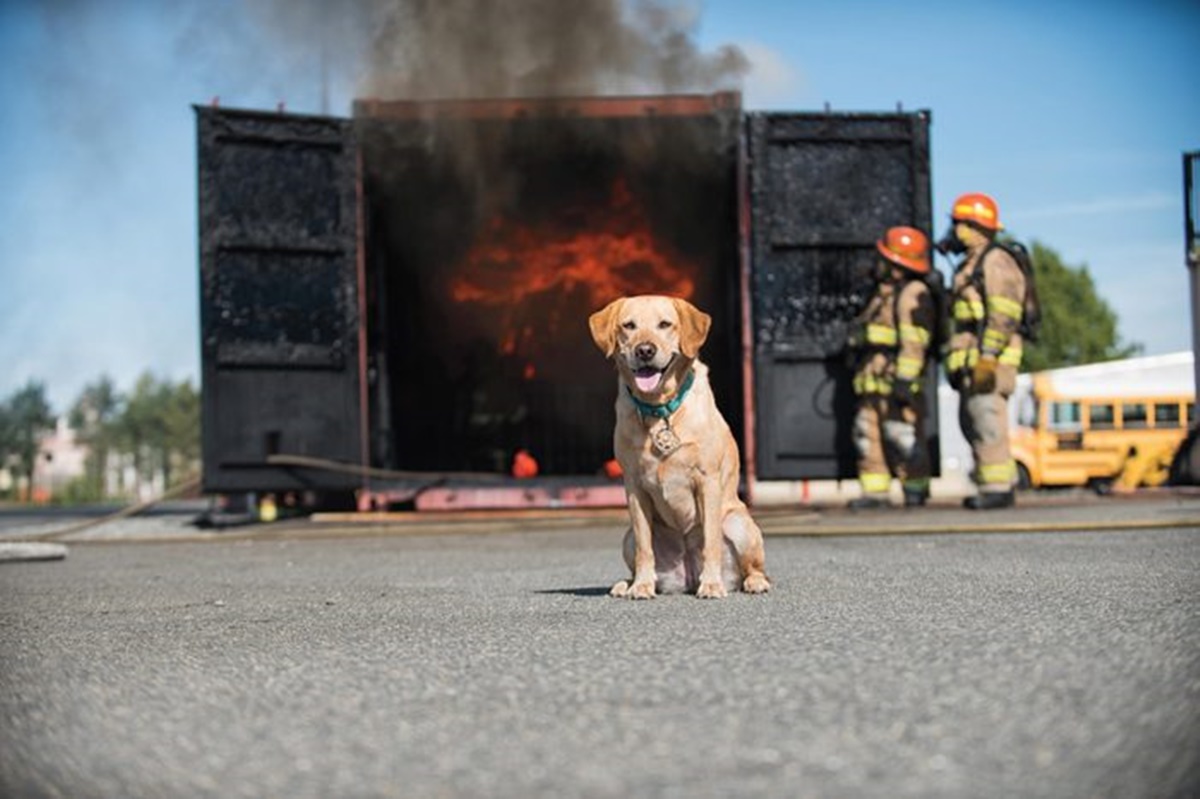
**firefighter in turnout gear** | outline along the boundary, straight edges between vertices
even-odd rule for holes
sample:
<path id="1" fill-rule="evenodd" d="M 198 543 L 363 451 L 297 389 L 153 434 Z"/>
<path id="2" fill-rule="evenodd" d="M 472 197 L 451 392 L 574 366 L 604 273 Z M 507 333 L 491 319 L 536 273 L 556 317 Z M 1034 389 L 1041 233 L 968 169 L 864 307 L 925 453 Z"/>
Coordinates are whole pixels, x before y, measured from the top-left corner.
<path id="1" fill-rule="evenodd" d="M 963 505 L 974 510 L 1012 507 L 1017 473 L 1009 443 L 1008 398 L 1014 391 L 1024 343 L 1018 329 L 1022 320 L 1027 283 L 1024 271 L 1011 254 L 992 242 L 1002 228 L 996 202 L 986 194 L 970 193 L 956 198 L 951 215 L 953 228 L 937 245 L 938 251 L 964 255 L 953 276 L 951 305 L 952 333 L 945 365 L 949 382 L 960 394 L 959 422 L 972 450 L 979 493 L 965 500 Z"/>
<path id="2" fill-rule="evenodd" d="M 921 383 L 937 317 L 926 276 L 930 271 L 929 248 L 927 236 L 913 227 L 892 227 L 876 245 L 880 256 L 875 292 L 857 321 L 863 326 L 853 346 L 857 364 L 853 385 L 858 402 L 853 434 L 859 456 L 858 467 L 862 496 L 848 505 L 855 509 L 886 507 L 892 474 L 901 479 L 906 507 L 924 505 L 929 495 L 930 465 L 924 432 L 925 409 Z"/>

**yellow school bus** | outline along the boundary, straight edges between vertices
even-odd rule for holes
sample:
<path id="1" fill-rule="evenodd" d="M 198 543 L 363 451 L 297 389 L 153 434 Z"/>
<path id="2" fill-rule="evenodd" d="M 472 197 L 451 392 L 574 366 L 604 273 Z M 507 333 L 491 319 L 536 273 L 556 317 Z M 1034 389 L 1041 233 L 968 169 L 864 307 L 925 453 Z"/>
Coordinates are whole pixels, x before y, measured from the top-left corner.
<path id="1" fill-rule="evenodd" d="M 1195 421 L 1195 394 L 1193 384 L 1191 352 L 1053 370 L 1022 377 L 1022 387 L 1014 397 L 1018 419 L 1012 434 L 1012 454 L 1017 463 L 1019 487 L 1090 485 L 1098 490 L 1132 490 L 1140 486 L 1156 486 L 1166 481 L 1172 457 Z"/>

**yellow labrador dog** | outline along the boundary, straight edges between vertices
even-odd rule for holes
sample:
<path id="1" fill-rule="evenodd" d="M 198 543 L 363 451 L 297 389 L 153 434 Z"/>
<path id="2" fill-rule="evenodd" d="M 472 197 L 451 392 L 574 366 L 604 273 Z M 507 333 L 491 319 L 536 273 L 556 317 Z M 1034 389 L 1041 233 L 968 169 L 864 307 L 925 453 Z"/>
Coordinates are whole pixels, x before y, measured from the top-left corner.
<path id="1" fill-rule="evenodd" d="M 610 595 L 640 599 L 655 597 L 656 593 L 694 592 L 701 598 L 720 598 L 739 588 L 750 593 L 768 592 L 771 583 L 764 571 L 764 549 L 761 531 L 738 496 L 739 456 L 734 438 L 714 402 L 706 366 L 697 359 L 712 319 L 684 300 L 662 296 L 639 296 L 618 299 L 589 318 L 591 333 L 598 347 L 614 361 L 619 376 L 614 439 L 615 456 L 622 467 L 632 528 L 625 535 L 623 553 L 632 577 L 614 584 Z"/>

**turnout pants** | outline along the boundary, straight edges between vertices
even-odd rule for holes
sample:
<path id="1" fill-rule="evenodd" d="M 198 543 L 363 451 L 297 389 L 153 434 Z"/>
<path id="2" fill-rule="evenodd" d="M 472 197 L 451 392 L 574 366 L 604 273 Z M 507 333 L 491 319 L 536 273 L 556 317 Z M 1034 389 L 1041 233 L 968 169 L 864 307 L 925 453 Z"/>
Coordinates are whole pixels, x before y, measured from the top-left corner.
<path id="1" fill-rule="evenodd" d="M 973 477 L 982 493 L 1011 491 L 1016 479 L 1016 466 L 1010 454 L 1007 394 L 994 391 L 986 394 L 963 393 L 960 397 L 959 418 L 961 429 L 971 448 L 975 464 Z"/>
<path id="2" fill-rule="evenodd" d="M 924 493 L 929 489 L 930 465 L 924 434 L 923 413 L 918 409 L 890 401 L 887 397 L 872 395 L 860 397 L 854 428 L 855 445 L 859 455 L 858 468 L 863 495 L 887 495 L 893 474 L 901 480 L 906 491 Z"/>

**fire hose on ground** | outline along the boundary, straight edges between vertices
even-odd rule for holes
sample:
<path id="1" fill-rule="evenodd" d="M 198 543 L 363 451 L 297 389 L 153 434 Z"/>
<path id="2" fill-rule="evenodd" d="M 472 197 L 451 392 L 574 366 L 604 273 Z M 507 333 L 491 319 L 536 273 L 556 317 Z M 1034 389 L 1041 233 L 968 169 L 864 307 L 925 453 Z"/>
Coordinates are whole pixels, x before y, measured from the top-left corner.
<path id="1" fill-rule="evenodd" d="M 1066 520 L 1014 521 L 1008 518 L 989 521 L 936 524 L 890 521 L 866 524 L 820 524 L 820 513 L 807 513 L 802 520 L 794 515 L 768 512 L 761 514 L 760 523 L 768 537 L 933 535 L 1003 533 L 1132 531 L 1158 529 L 1200 528 L 1200 514 L 1166 519 L 1126 519 Z M 65 546 L 54 542 L 103 524 L 138 515 L 163 502 L 194 491 L 200 487 L 199 477 L 180 484 L 152 499 L 133 504 L 109 514 L 14 541 L 0 542 L 0 560 L 51 560 L 65 558 Z M 423 484 L 413 491 L 419 492 L 444 483 L 452 475 L 442 472 L 392 470 L 301 455 L 277 454 L 267 458 L 267 465 L 352 474 L 374 479 L 416 481 Z M 365 532 L 360 524 L 319 523 L 320 534 L 351 534 Z M 521 516 L 510 511 L 498 511 L 493 513 L 474 513 L 471 518 L 476 521 L 497 521 Z M 455 473 L 454 478 L 501 482 L 508 478 L 494 473 Z M 372 522 L 372 532 L 378 533 L 380 524 L 387 526 L 387 514 L 363 513 L 363 520 Z M 567 520 L 571 513 L 557 512 L 541 520 Z M 402 526 L 415 533 L 422 525 L 409 522 Z M 436 519 L 443 522 L 448 516 L 439 512 Z"/>

